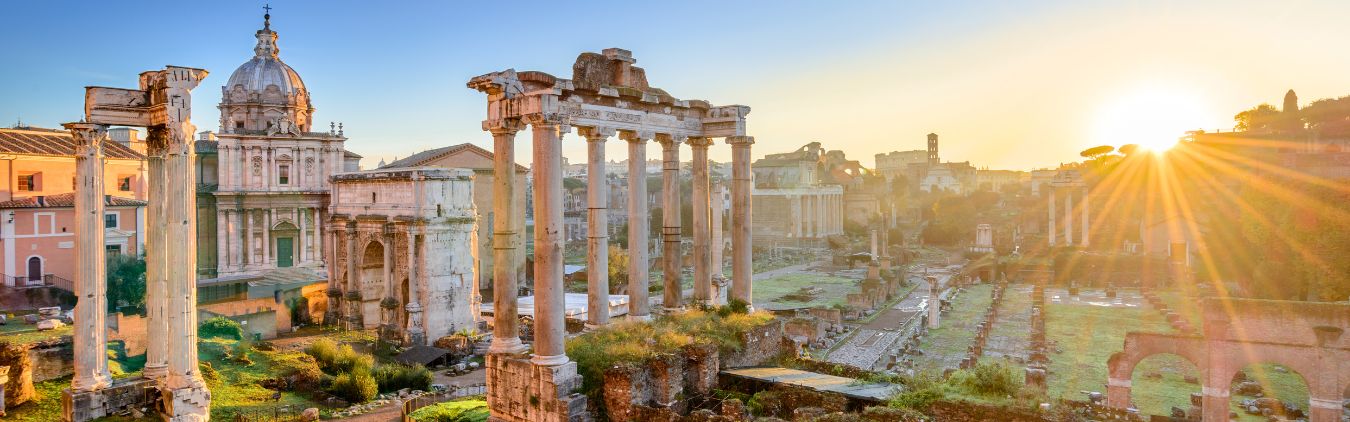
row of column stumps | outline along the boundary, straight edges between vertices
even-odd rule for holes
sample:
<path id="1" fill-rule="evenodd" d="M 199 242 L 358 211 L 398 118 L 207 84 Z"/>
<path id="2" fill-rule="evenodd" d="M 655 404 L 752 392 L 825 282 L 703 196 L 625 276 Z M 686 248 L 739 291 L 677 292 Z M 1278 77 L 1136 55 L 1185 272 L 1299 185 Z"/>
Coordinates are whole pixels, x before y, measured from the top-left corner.
<path id="1" fill-rule="evenodd" d="M 608 323 L 608 245 L 607 226 L 608 196 L 605 188 L 605 141 L 616 133 L 629 144 L 629 176 L 640 175 L 644 180 L 629 183 L 629 319 L 650 320 L 648 297 L 648 229 L 648 213 L 645 177 L 646 142 L 656 139 L 663 144 L 663 209 L 677 211 L 663 213 L 663 270 L 665 274 L 663 305 L 669 311 L 684 307 L 680 283 L 679 237 L 681 228 L 678 183 L 679 141 L 664 135 L 593 127 L 579 127 L 579 134 L 586 138 L 588 146 L 588 327 L 595 328 Z M 562 274 L 562 177 L 560 140 L 571 128 L 562 120 L 531 115 L 524 118 L 484 122 L 484 129 L 494 134 L 494 155 L 493 215 L 510 216 L 515 207 L 514 136 L 528 124 L 532 127 L 535 209 L 535 334 L 533 363 L 548 366 L 567 364 L 563 341 L 565 337 Z M 517 301 L 518 281 L 512 264 L 521 246 L 515 238 L 519 230 L 511 218 L 494 218 L 494 330 L 490 352 L 520 354 L 527 349 L 519 338 Z M 695 275 L 694 301 L 712 306 L 719 300 L 711 279 L 722 272 L 712 266 L 721 260 L 709 243 L 721 239 L 713 233 L 713 220 L 721 215 L 712 211 L 707 151 L 712 139 L 692 136 L 688 141 L 694 152 L 694 189 Z M 734 136 L 726 138 L 733 151 L 733 290 L 729 298 L 751 303 L 750 174 L 750 148 L 754 137 Z"/>

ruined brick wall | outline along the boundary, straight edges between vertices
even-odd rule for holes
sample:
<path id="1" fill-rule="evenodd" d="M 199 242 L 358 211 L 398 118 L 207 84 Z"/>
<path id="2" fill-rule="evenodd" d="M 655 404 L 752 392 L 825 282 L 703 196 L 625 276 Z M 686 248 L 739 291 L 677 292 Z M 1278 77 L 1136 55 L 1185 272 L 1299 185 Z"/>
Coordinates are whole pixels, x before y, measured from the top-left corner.
<path id="1" fill-rule="evenodd" d="M 630 364 L 620 365 L 605 371 L 603 393 L 606 417 L 611 421 L 652 420 L 653 416 L 661 420 L 677 420 L 689 411 L 690 399 L 710 394 L 717 384 L 717 374 L 719 366 L 719 352 L 713 344 L 686 346 L 679 353 L 655 357 L 641 364 Z"/>
<path id="2" fill-rule="evenodd" d="M 73 374 L 74 355 L 73 342 L 69 337 L 63 337 L 62 339 L 37 343 L 27 351 L 31 362 L 32 382 L 41 382 L 59 378 Z"/>
<path id="3" fill-rule="evenodd" d="M 741 350 L 725 354 L 721 358 L 719 363 L 721 368 L 733 368 L 759 365 L 768 360 L 778 356 L 785 351 L 794 350 L 790 344 L 785 346 L 784 341 L 791 343 L 784 335 L 784 323 L 778 318 L 765 325 L 748 331 L 742 338 L 743 346 Z"/>
<path id="4" fill-rule="evenodd" d="M 1043 422 L 1048 420 L 1036 412 L 1023 409 L 978 404 L 967 402 L 956 402 L 940 401 L 932 404 L 928 413 L 934 420 L 948 422 L 980 422 L 991 421 L 1014 422 Z"/>

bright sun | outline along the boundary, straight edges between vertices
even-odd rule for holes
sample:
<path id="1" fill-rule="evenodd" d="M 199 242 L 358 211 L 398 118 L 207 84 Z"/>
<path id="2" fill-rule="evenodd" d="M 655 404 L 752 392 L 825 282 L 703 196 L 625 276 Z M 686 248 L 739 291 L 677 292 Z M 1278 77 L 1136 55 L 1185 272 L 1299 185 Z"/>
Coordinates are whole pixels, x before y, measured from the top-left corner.
<path id="1" fill-rule="evenodd" d="M 1126 144 L 1137 144 L 1142 148 L 1154 151 L 1164 151 L 1174 146 L 1186 131 L 1200 127 L 1208 116 L 1197 96 L 1174 90 L 1147 89 L 1135 91 L 1112 100 L 1098 111 L 1093 145 L 1109 145 L 1117 147 Z"/>

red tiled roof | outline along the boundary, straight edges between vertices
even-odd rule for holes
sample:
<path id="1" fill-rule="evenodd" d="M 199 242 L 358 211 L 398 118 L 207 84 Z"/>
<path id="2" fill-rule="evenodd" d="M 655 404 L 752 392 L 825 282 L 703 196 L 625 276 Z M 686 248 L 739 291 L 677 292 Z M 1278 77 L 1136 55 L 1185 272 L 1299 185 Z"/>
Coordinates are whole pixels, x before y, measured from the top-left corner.
<path id="1" fill-rule="evenodd" d="M 75 152 L 75 145 L 68 131 L 40 128 L 0 128 L 0 153 L 51 156 L 73 156 Z M 105 141 L 104 148 L 105 156 L 110 159 L 131 159 L 138 160 L 145 159 L 142 155 L 124 145 L 109 140 Z"/>
<path id="2" fill-rule="evenodd" d="M 71 192 L 53 195 L 27 197 L 0 202 L 0 209 L 29 208 L 67 208 L 74 207 L 75 192 Z M 105 195 L 105 206 L 143 206 L 147 205 L 147 201 L 140 200 L 129 198 Z"/>
<path id="3" fill-rule="evenodd" d="M 485 157 L 489 159 L 493 159 L 493 152 L 469 143 L 455 145 L 418 152 L 412 155 L 385 165 L 381 169 L 412 167 L 424 166 L 437 159 L 457 153 L 461 151 L 467 151 Z M 527 172 L 529 169 L 517 163 L 516 168 L 517 172 Z"/>

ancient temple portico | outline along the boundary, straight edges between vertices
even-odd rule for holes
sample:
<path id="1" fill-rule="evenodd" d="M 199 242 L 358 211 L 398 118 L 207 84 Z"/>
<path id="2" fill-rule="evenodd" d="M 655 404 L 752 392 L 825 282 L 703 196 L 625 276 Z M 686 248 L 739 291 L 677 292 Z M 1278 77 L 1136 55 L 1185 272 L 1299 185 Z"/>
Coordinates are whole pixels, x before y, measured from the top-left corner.
<path id="1" fill-rule="evenodd" d="M 1047 188 L 1047 205 L 1048 213 L 1047 236 L 1049 246 L 1076 246 L 1085 247 L 1089 245 L 1089 187 L 1077 171 L 1069 170 L 1056 175 Z M 1081 212 L 1081 217 L 1079 221 L 1081 225 L 1080 236 L 1075 243 L 1074 226 L 1074 216 L 1075 211 Z M 1057 216 L 1062 210 L 1062 216 L 1060 220 L 1062 227 L 1057 226 Z M 1057 200 L 1057 195 L 1063 198 L 1062 206 Z M 1076 210 L 1074 200 L 1076 195 L 1079 200 Z"/>
<path id="2" fill-rule="evenodd" d="M 535 219 L 535 300 L 534 341 L 531 355 L 525 355 L 516 331 L 514 278 L 494 268 L 495 297 L 493 348 L 487 359 L 488 400 L 493 420 L 514 422 L 584 420 L 586 397 L 572 392 L 581 380 L 563 347 L 564 335 L 562 236 L 563 227 L 561 145 L 564 135 L 575 126 L 591 146 L 589 174 L 603 177 L 603 142 L 614 133 L 629 143 L 629 175 L 645 175 L 645 143 L 655 140 L 663 146 L 663 239 L 664 307 L 672 311 L 684 305 L 679 279 L 679 236 L 682 225 L 679 215 L 680 203 L 677 176 L 680 144 L 689 143 L 694 151 L 695 300 L 709 302 L 712 272 L 709 218 L 711 212 L 706 154 L 712 138 L 726 137 L 733 154 L 733 298 L 749 302 L 752 293 L 750 267 L 751 137 L 745 135 L 746 106 L 714 106 L 703 100 L 680 100 L 647 84 L 645 72 L 627 50 L 612 48 L 601 53 L 581 53 L 573 67 L 573 79 L 563 79 L 543 72 L 506 70 L 473 78 L 467 85 L 488 95 L 487 115 L 482 128 L 493 133 L 498 161 L 495 198 L 509 198 L 513 180 L 510 176 L 515 134 L 527 125 L 532 127 Z M 630 243 L 630 318 L 648 319 L 646 241 L 648 232 L 645 182 L 629 183 Z M 588 197 L 590 213 L 590 274 L 607 273 L 606 261 L 595 256 L 607 253 L 600 245 L 605 231 L 599 216 L 607 206 L 607 199 L 602 193 Z M 517 227 L 498 227 L 497 263 L 509 262 L 521 248 L 507 240 Z M 589 279 L 591 314 L 609 291 L 600 278 Z M 497 199 L 493 212 L 507 216 L 516 204 Z M 603 191 L 595 180 L 591 180 L 591 191 Z M 591 317 L 589 324 L 604 324 L 603 319 Z"/>
<path id="3" fill-rule="evenodd" d="M 196 264 L 196 165 L 193 136 L 196 128 L 191 122 L 191 92 L 207 74 L 205 70 L 168 65 L 164 70 L 141 72 L 139 89 L 86 87 L 84 122 L 66 124 L 77 144 L 76 207 L 76 248 L 78 259 L 75 293 L 79 299 L 75 312 L 75 365 L 71 388 L 63 392 L 64 420 L 80 422 L 111 415 L 128 407 L 151 407 L 157 394 L 166 421 L 208 421 L 211 396 L 199 372 L 197 355 Z M 148 334 L 155 339 L 148 349 L 144 377 L 111 382 L 105 350 L 106 269 L 104 264 L 103 219 L 102 147 L 110 125 L 147 127 L 149 135 L 147 139 L 149 201 L 146 225 L 150 228 L 146 242 Z"/>

